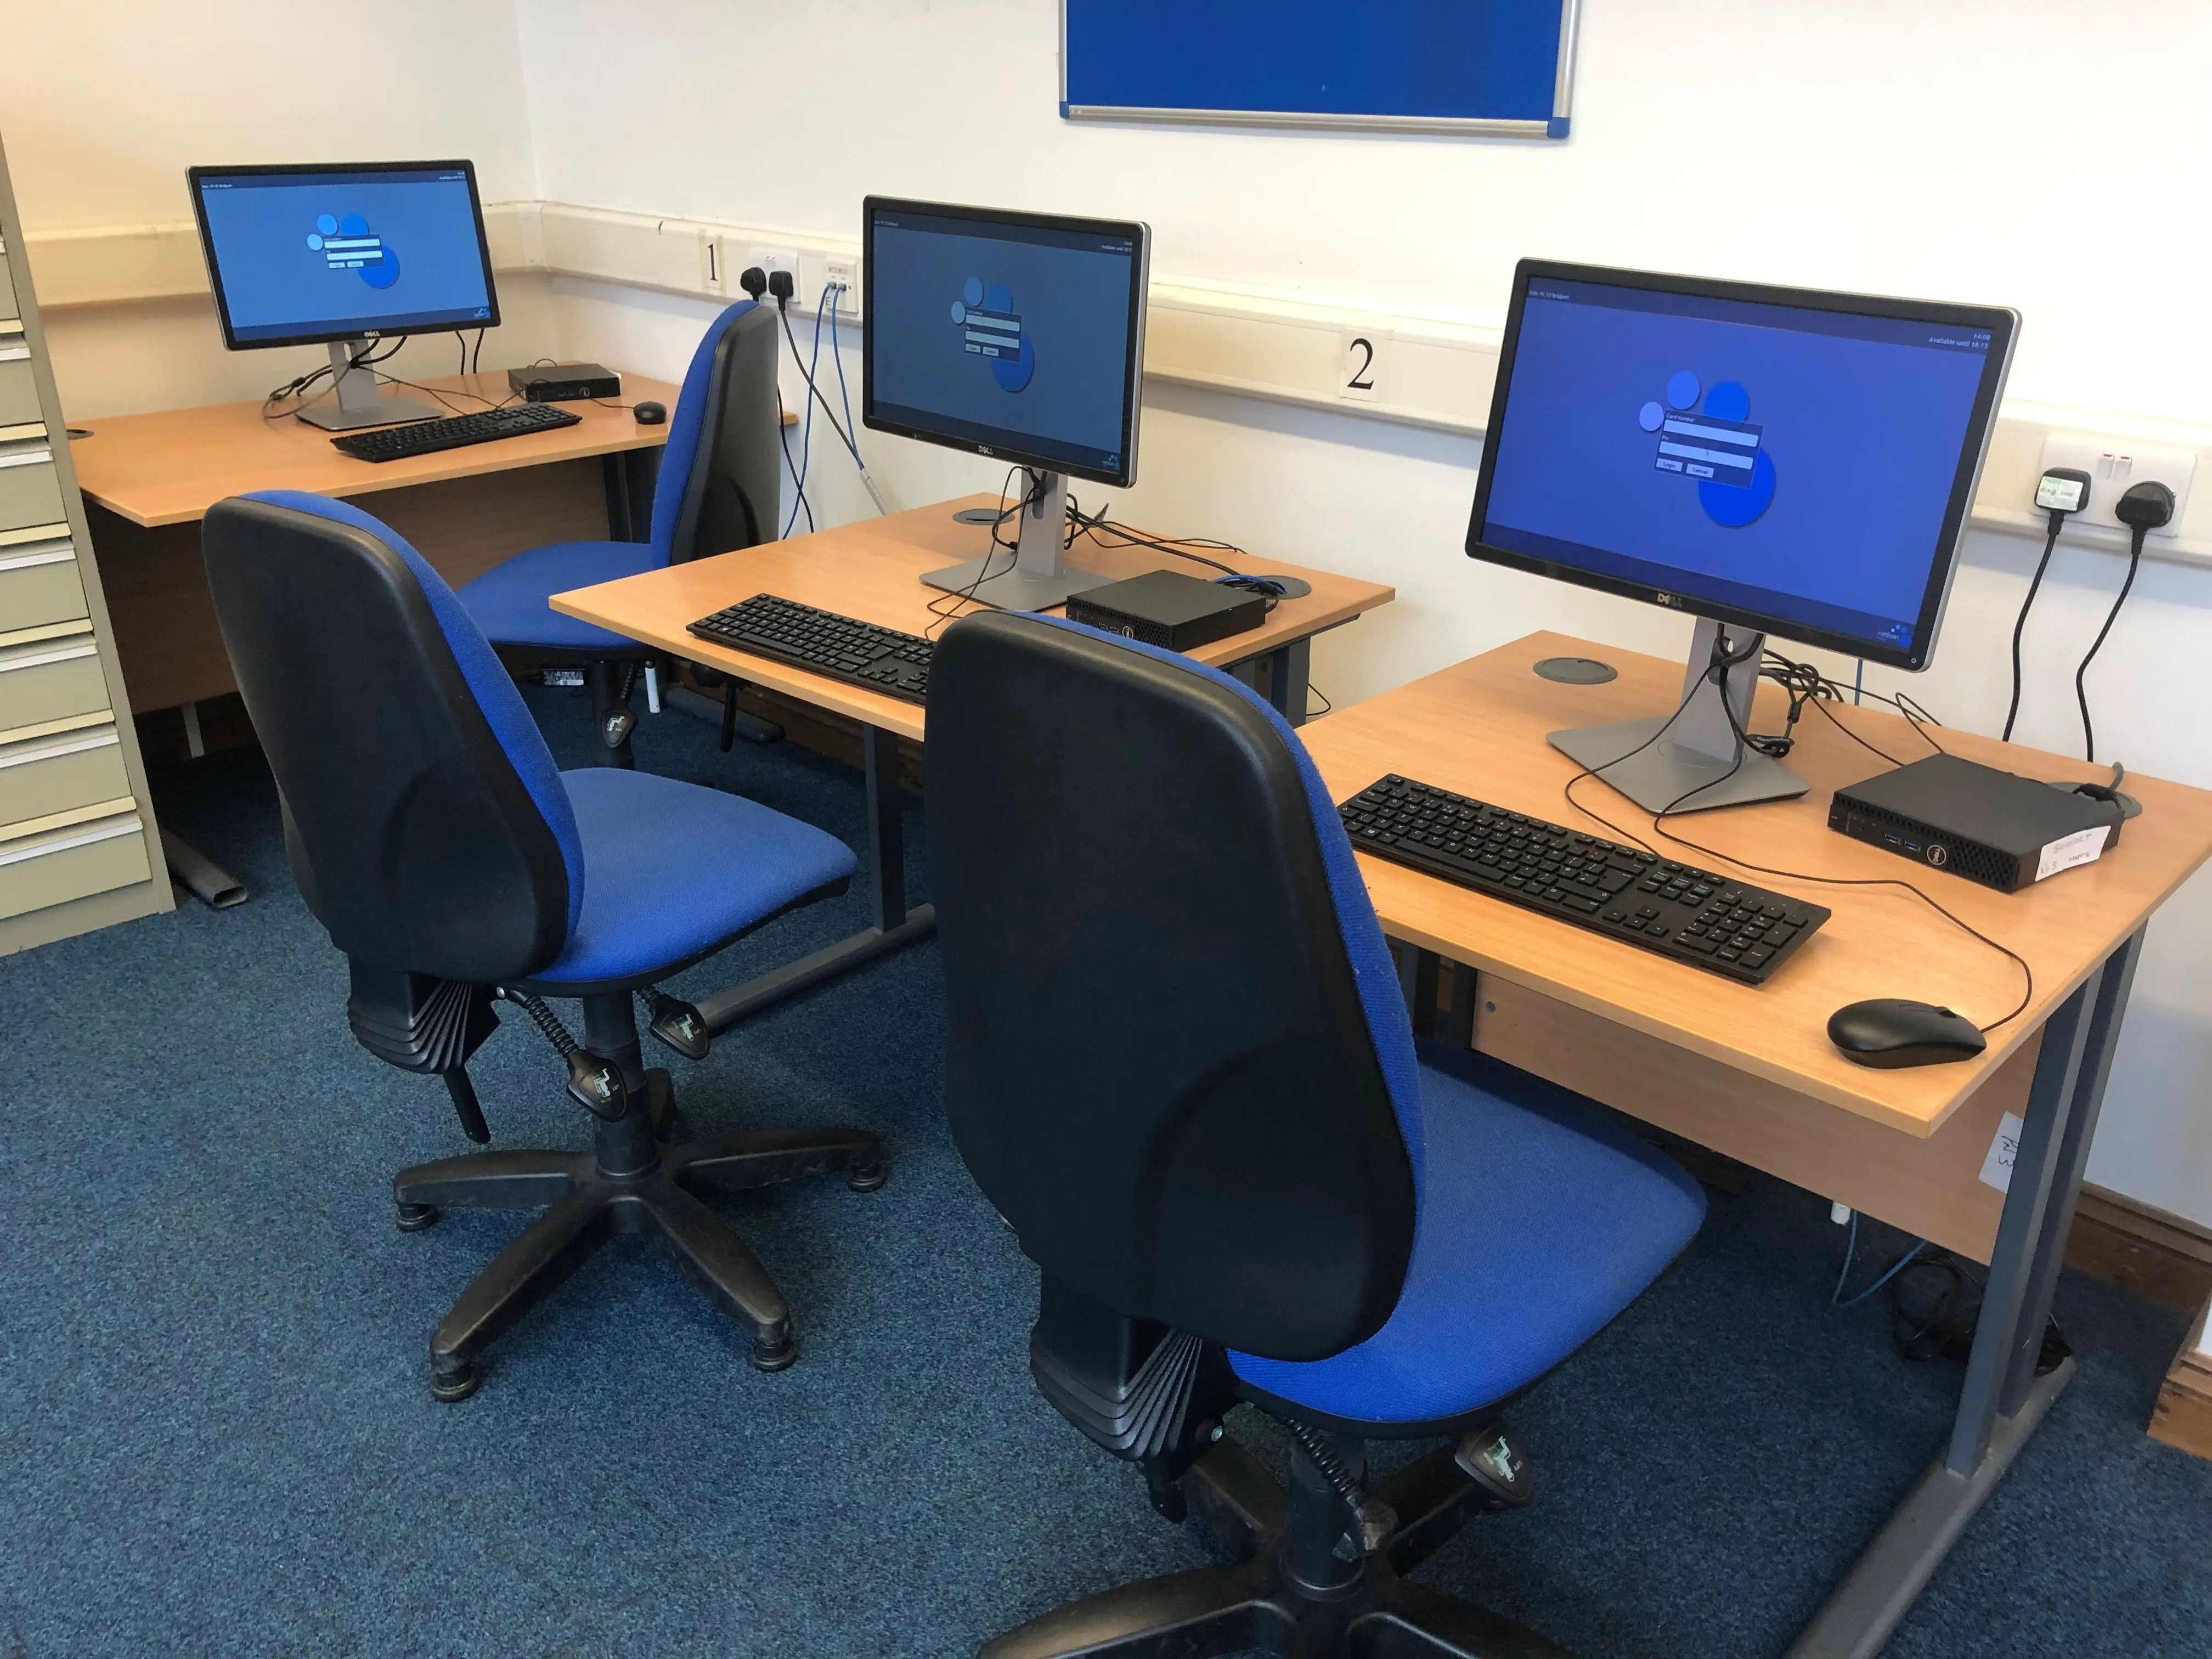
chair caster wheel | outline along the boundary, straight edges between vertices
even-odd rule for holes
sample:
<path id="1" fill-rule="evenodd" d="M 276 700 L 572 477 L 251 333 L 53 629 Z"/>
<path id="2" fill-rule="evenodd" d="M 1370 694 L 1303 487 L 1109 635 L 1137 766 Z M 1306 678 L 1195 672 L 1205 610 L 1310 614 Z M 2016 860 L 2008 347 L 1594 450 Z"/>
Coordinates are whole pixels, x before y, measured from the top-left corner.
<path id="1" fill-rule="evenodd" d="M 874 1192 L 883 1187 L 887 1180 L 887 1168 L 883 1163 L 878 1162 L 871 1164 L 853 1166 L 848 1172 L 848 1188 L 857 1193 Z"/>
<path id="2" fill-rule="evenodd" d="M 473 1364 L 467 1364 L 452 1372 L 434 1372 L 431 1382 L 432 1397 L 441 1403 L 457 1403 L 471 1396 L 482 1384 L 482 1372 Z"/>
<path id="3" fill-rule="evenodd" d="M 435 1224 L 441 1217 L 442 1212 L 437 1206 L 398 1202 L 395 1206 L 395 1222 L 399 1231 L 408 1233 L 418 1232 Z"/>
<path id="4" fill-rule="evenodd" d="M 755 1337 L 751 1358 L 754 1367 L 764 1372 L 781 1371 L 793 1364 L 797 1356 L 796 1346 L 787 1328 L 778 1331 L 772 1338 Z"/>

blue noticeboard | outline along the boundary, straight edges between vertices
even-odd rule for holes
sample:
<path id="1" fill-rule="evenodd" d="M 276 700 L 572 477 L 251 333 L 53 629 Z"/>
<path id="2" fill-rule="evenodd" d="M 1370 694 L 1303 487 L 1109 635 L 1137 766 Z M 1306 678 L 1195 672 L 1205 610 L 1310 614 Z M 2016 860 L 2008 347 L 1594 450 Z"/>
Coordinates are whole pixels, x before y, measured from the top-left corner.
<path id="1" fill-rule="evenodd" d="M 1062 116 L 1237 125 L 1370 128 L 1561 138 L 1567 136 L 1577 0 L 1062 0 Z"/>

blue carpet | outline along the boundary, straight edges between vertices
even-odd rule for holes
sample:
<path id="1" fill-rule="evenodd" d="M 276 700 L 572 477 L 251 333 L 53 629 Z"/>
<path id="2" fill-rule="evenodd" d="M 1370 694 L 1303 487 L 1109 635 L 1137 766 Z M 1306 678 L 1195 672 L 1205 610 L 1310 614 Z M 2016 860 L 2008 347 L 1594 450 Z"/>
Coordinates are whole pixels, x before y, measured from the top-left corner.
<path id="1" fill-rule="evenodd" d="M 1067 1597 L 1210 1559 L 1203 1535 L 1154 1519 L 1133 1471 L 1102 1455 L 1042 1402 L 1025 1371 L 1036 1275 L 968 1179 L 943 1127 L 939 962 L 926 944 L 757 1019 L 676 1077 L 695 1124 L 851 1122 L 885 1135 L 893 1179 L 872 1196 L 830 1178 L 724 1205 L 793 1304 L 801 1359 L 781 1376 L 755 1373 L 740 1336 L 657 1261 L 627 1241 L 601 1255 L 499 1346 L 483 1392 L 450 1408 L 428 1397 L 426 1339 L 449 1302 L 523 1220 L 461 1212 L 415 1237 L 392 1227 L 387 1180 L 403 1164 L 465 1149 L 439 1087 L 380 1065 L 345 1033 L 345 969 L 290 888 L 267 773 L 251 751 L 198 761 L 156 780 L 164 819 L 252 885 L 252 902 L 218 915 L 194 907 L 0 961 L 0 1028 L 14 1084 L 8 1226 L 0 1285 L 0 1659 L 122 1655 L 952 1656 Z M 1819 1200 L 1765 1180 L 1723 1196 L 1680 1267 L 1516 1412 L 1540 1482 L 1533 1508 L 1469 1529 L 1419 1576 L 1528 1620 L 1592 1659 L 1745 1659 L 1779 1652 L 1942 1443 L 1959 1370 L 1897 1358 L 1880 1299 L 1840 1313 L 1826 1306 L 1842 1242 Z M 2212 1471 L 2142 1434 L 2180 1321 L 2070 1274 L 2059 1308 L 2082 1372 L 1893 1642 L 1894 1659 L 2070 1654 L 2202 1656 L 2212 1648 Z M 788 746 L 716 755 L 708 727 L 674 715 L 644 722 L 638 745 L 649 768 L 732 788 L 862 842 L 857 776 Z M 542 1042 L 512 1015 L 473 1066 L 498 1145 L 585 1146 L 589 1137 Z M 784 919 L 681 982 L 697 995 L 863 926 L 866 893 Z M 531 693 L 550 739 L 578 764 L 586 722 L 580 694 Z M 1241 1412 L 1232 1431 L 1276 1456 L 1270 1425 Z"/>

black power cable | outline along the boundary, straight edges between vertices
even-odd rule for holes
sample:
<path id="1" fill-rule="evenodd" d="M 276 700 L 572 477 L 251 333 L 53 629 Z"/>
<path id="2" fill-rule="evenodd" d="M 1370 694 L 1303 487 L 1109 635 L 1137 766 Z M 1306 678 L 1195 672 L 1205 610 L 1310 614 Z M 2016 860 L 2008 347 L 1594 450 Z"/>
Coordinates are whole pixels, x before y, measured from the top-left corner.
<path id="1" fill-rule="evenodd" d="M 2111 632 L 2130 594 L 2137 573 L 2148 531 L 2166 525 L 2172 519 L 2176 500 L 2172 490 L 2163 483 L 2149 480 L 2130 487 L 2114 507 L 2115 515 L 2130 529 L 2130 560 L 2124 580 L 2101 629 L 2078 667 L 2075 680 L 2084 736 L 2086 759 L 2095 761 L 2094 736 L 2086 686 L 2086 674 Z"/>

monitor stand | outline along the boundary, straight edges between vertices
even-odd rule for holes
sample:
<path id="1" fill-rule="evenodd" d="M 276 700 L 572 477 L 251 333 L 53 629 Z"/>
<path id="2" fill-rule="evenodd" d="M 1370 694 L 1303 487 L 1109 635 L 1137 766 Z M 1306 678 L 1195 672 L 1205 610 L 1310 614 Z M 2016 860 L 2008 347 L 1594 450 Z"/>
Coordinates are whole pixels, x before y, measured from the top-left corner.
<path id="1" fill-rule="evenodd" d="M 1765 635 L 1741 631 L 1727 635 L 1718 622 L 1698 619 L 1683 687 L 1686 703 L 1678 714 L 1551 732 L 1548 742 L 1648 811 L 1694 811 L 1802 796 L 1810 785 L 1775 760 L 1739 742 L 1735 732 L 1747 727 Z M 1709 671 L 1717 644 L 1745 659 L 1717 684 Z"/>
<path id="2" fill-rule="evenodd" d="M 1024 470 L 1024 502 L 1019 515 L 1018 550 L 1010 564 L 1004 550 L 994 546 L 991 555 L 923 574 L 926 584 L 1006 610 L 1037 612 L 1062 604 L 1072 595 L 1108 584 L 1115 578 L 1066 565 L 1066 481 L 1065 474 Z"/>
<path id="3" fill-rule="evenodd" d="M 337 394 L 336 404 L 320 404 L 299 410 L 300 420 L 326 430 L 345 430 L 439 418 L 442 411 L 428 404 L 409 399 L 381 398 L 378 395 L 375 373 L 368 367 L 349 367 L 353 359 L 366 350 L 370 342 L 363 338 L 330 342 L 329 349 Z"/>

